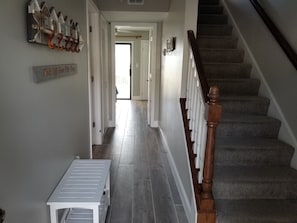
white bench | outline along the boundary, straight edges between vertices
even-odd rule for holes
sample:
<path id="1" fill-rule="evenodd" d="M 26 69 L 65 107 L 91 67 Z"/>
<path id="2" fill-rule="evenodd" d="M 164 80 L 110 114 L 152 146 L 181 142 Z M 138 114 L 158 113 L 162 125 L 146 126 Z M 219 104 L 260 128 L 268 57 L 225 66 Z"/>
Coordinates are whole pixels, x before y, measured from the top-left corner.
<path id="1" fill-rule="evenodd" d="M 50 211 L 51 223 L 104 223 L 108 207 L 110 204 L 110 170 L 111 160 L 82 160 L 78 159 L 73 161 L 48 200 L 46 204 L 50 206 Z"/>

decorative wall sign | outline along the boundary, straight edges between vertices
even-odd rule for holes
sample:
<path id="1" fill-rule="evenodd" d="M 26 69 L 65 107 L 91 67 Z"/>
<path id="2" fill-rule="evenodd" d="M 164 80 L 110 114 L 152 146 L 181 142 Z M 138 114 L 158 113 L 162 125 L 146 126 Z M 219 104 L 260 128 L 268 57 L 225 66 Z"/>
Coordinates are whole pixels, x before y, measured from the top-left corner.
<path id="1" fill-rule="evenodd" d="M 77 73 L 77 64 L 62 64 L 58 65 L 54 65 L 38 66 L 33 66 L 33 79 L 35 83 L 43 82 L 49 80 L 65 76 L 72 75 Z"/>
<path id="2" fill-rule="evenodd" d="M 28 42 L 32 43 L 36 43 L 46 45 L 51 49 L 55 49 L 64 50 L 72 52 L 79 52 L 83 49 L 84 44 L 78 23 L 70 19 L 66 15 L 65 18 L 61 12 L 57 14 L 54 6 L 49 9 L 45 2 L 39 5 L 38 0 L 31 0 L 28 5 L 27 24 L 27 38 Z"/>

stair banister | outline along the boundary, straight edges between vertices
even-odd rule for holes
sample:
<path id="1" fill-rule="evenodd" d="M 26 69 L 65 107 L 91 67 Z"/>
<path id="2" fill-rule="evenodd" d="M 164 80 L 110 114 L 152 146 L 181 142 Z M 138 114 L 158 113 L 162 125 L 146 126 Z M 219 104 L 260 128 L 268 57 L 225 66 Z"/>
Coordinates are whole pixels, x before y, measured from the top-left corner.
<path id="1" fill-rule="evenodd" d="M 269 29 L 272 34 L 283 50 L 295 68 L 296 70 L 297 68 L 297 55 L 296 53 L 287 40 L 269 16 L 265 11 L 258 1 L 259 0 L 250 0 L 250 1 L 262 19 Z"/>
<path id="2" fill-rule="evenodd" d="M 216 86 L 209 87 L 203 68 L 199 52 L 198 44 L 193 31 L 188 31 L 188 38 L 190 47 L 189 54 L 187 90 L 187 94 L 186 99 L 181 99 L 181 106 L 183 113 L 183 118 L 187 143 L 192 176 L 196 201 L 197 211 L 198 212 L 197 223 L 215 223 L 216 217 L 215 203 L 212 193 L 214 166 L 215 136 L 216 128 L 221 116 L 221 107 L 218 102 L 219 96 L 219 90 Z"/>
<path id="3" fill-rule="evenodd" d="M 195 37 L 194 32 L 191 30 L 189 30 L 188 33 L 188 37 L 190 46 L 192 50 L 192 52 L 194 59 L 197 71 L 199 75 L 198 76 L 199 79 L 201 84 L 203 96 L 205 103 L 206 103 L 209 101 L 208 94 L 210 88 L 209 87 L 205 74 L 201 60 L 200 53 L 199 54 L 198 44 Z"/>

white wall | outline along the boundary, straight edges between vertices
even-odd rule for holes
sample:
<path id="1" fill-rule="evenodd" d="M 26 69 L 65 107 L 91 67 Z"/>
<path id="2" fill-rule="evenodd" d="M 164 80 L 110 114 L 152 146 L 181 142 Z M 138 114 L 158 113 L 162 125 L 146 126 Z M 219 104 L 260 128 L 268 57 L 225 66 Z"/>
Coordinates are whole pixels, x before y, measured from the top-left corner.
<path id="1" fill-rule="evenodd" d="M 272 105 L 269 110 L 269 114 L 282 120 L 282 124 L 279 136 L 282 139 L 297 148 L 297 120 L 296 116 L 297 110 L 297 103 L 294 102 L 297 91 L 296 85 L 297 81 L 297 72 L 284 53 L 253 7 L 249 1 L 225 0 L 225 1 L 233 16 L 259 68 L 258 72 L 256 70 L 254 65 L 254 74 L 258 73 L 263 75 L 264 81 L 262 81 L 262 94 L 270 93 L 270 96 L 272 100 Z M 283 24 L 282 29 L 287 36 L 293 36 L 296 40 L 296 31 L 293 29 L 292 24 L 296 24 L 297 15 L 295 12 L 297 5 L 297 1 L 288 1 L 268 0 L 270 1 L 263 1 L 270 14 L 272 12 L 274 20 L 280 20 L 279 25 Z M 295 154 L 290 165 L 297 169 L 297 154 Z M 293 41 L 295 49 L 297 45 L 296 41 Z M 267 83 L 268 88 L 264 90 Z"/>
<path id="2" fill-rule="evenodd" d="M 77 154 L 86 159 L 89 154 L 89 132 L 87 73 L 87 53 L 86 48 L 80 53 L 59 52 L 40 45 L 26 43 L 26 1 L 12 0 L 5 0 L 0 2 L 0 24 L 2 30 L 0 38 L 1 51 L 0 58 L 0 143 L 0 207 L 7 211 L 6 223 L 26 223 L 49 222 L 48 214 L 47 199 L 72 160 Z M 32 66 L 57 64 L 76 63 L 78 67 L 78 74 L 37 84 L 33 82 L 32 71 Z M 84 39 L 86 39 L 85 1 L 77 0 L 46 0 L 48 6 L 54 6 L 58 11 L 62 11 L 64 15 L 68 15 L 79 23 Z"/>
<path id="3" fill-rule="evenodd" d="M 160 126 L 166 141 L 167 141 L 171 162 L 175 168 L 175 177 L 180 194 L 181 194 L 186 213 L 190 222 L 194 222 L 195 216 L 195 207 L 193 199 L 193 192 L 186 147 L 181 114 L 179 99 L 181 96 L 181 90 L 183 75 L 183 65 L 184 53 L 188 52 L 184 48 L 187 41 L 185 33 L 186 29 L 185 27 L 189 28 L 186 24 L 188 19 L 198 19 L 194 16 L 188 10 L 185 14 L 186 2 L 198 2 L 193 0 L 186 1 L 184 0 L 172 0 L 167 19 L 163 22 L 163 32 L 162 49 L 164 49 L 166 45 L 166 40 L 171 37 L 176 37 L 176 50 L 163 57 L 162 58 L 161 89 L 160 116 Z"/>

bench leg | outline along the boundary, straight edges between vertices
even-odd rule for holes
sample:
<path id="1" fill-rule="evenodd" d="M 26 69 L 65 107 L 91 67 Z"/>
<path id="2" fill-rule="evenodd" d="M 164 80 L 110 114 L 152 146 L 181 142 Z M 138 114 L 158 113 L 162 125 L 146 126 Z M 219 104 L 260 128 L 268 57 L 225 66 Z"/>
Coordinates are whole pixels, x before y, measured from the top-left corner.
<path id="1" fill-rule="evenodd" d="M 50 215 L 51 223 L 58 223 L 58 220 L 57 209 L 51 206 L 50 207 Z"/>
<path id="2" fill-rule="evenodd" d="M 99 223 L 99 210 L 98 206 L 94 208 L 93 209 L 93 223 Z"/>

